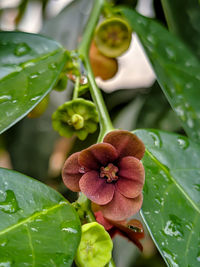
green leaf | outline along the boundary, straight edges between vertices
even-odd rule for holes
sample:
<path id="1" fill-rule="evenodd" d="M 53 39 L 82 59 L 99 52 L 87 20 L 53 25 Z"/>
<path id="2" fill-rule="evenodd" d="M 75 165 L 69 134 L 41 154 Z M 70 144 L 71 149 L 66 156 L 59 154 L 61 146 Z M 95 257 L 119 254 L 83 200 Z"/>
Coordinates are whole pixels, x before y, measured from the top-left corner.
<path id="1" fill-rule="evenodd" d="M 123 8 L 122 12 L 129 21 L 133 29 L 138 35 L 152 64 L 157 77 L 158 81 L 168 100 L 181 121 L 183 127 L 190 138 L 196 141 L 200 141 L 200 89 L 200 72 L 199 74 L 200 66 L 199 61 L 183 43 L 174 36 L 168 32 L 165 28 L 155 21 L 149 18 L 144 17 L 133 10 Z"/>
<path id="2" fill-rule="evenodd" d="M 1 133 L 16 123 L 26 115 L 44 98 L 47 93 L 49 93 L 57 79 L 63 67 L 66 60 L 64 49 L 59 44 L 54 41 L 38 35 L 16 32 L 0 32 L 0 133 Z"/>
<path id="3" fill-rule="evenodd" d="M 193 53 L 195 53 L 200 59 L 200 8 L 199 4 L 197 0 L 182 0 L 180 6 L 180 1 L 178 0 L 162 0 L 162 6 L 163 6 L 168 25 L 169 25 L 169 29 L 178 36 L 192 49 Z"/>
<path id="4" fill-rule="evenodd" d="M 81 231 L 79 219 L 73 207 L 57 192 L 43 184 L 20 173 L 0 168 L 0 266 L 4 266 L 8 267 L 13 266 L 48 266 L 46 267 L 55 266 L 71 266 L 74 257 L 80 240 L 80 231 Z"/>
<path id="5" fill-rule="evenodd" d="M 183 136 L 156 130 L 138 130 L 134 132 L 144 143 L 146 147 L 146 153 L 143 162 L 145 168 L 146 178 L 144 189 L 144 200 L 142 208 L 142 215 L 155 242 L 160 252 L 169 266 L 178 267 L 199 266 L 200 260 L 200 169 L 199 158 L 200 160 L 200 146 Z"/>

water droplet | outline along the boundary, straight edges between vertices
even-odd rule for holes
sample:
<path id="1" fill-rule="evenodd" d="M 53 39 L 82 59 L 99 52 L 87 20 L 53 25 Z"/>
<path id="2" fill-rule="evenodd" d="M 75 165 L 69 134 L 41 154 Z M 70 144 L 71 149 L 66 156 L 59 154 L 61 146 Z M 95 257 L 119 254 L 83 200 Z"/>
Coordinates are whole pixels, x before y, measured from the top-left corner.
<path id="1" fill-rule="evenodd" d="M 157 184 L 153 184 L 155 185 L 153 186 L 155 190 L 159 190 L 159 186 Z"/>
<path id="2" fill-rule="evenodd" d="M 4 96 L 0 96 L 0 104 L 11 100 L 12 98 L 12 96 L 8 95 L 2 95 Z"/>
<path id="3" fill-rule="evenodd" d="M 181 221 L 178 217 L 174 215 L 170 215 L 170 220 L 166 222 L 166 224 L 164 229 L 164 233 L 169 236 L 179 238 L 177 239 L 182 239 L 184 234 L 183 235 L 183 231 L 181 227 Z"/>
<path id="4" fill-rule="evenodd" d="M 5 200 L 1 202 L 0 203 L 0 210 L 6 213 L 14 213 L 18 211 L 19 209 L 18 203 L 16 199 L 16 197 L 13 191 L 9 190 L 7 190 L 6 193 Z"/>
<path id="5" fill-rule="evenodd" d="M 56 63 L 52 63 L 48 65 L 48 68 L 52 70 L 55 70 L 57 67 Z"/>
<path id="6" fill-rule="evenodd" d="M 30 61 L 31 62 L 27 62 L 23 64 L 23 66 L 24 68 L 33 67 L 35 66 L 35 63 Z"/>
<path id="7" fill-rule="evenodd" d="M 0 267 L 11 267 L 12 262 L 9 260 L 5 260 L 2 262 L 1 260 L 0 265 Z"/>
<path id="8" fill-rule="evenodd" d="M 3 239 L 4 240 L 0 240 L 0 247 L 5 247 L 7 243 L 7 240 Z"/>
<path id="9" fill-rule="evenodd" d="M 198 191 L 200 191 L 200 184 L 194 184 L 194 189 Z"/>
<path id="10" fill-rule="evenodd" d="M 196 258 L 199 263 L 200 261 L 200 251 L 199 251 Z"/>
<path id="11" fill-rule="evenodd" d="M 164 177 L 164 179 L 168 184 L 170 181 L 170 180 L 167 175 L 165 171 L 164 170 L 160 170 L 160 172 L 159 172 L 162 177 L 163 179 Z"/>
<path id="12" fill-rule="evenodd" d="M 179 266 L 176 261 L 176 255 L 174 254 L 170 251 L 166 249 L 163 249 L 163 252 L 164 256 L 170 264 L 170 266 L 176 267 L 180 267 Z"/>
<path id="13" fill-rule="evenodd" d="M 193 128 L 194 126 L 194 122 L 192 118 L 188 117 L 187 122 L 187 124 L 189 128 Z"/>
<path id="14" fill-rule="evenodd" d="M 39 78 L 38 77 L 38 73 L 34 73 L 36 74 L 32 74 L 28 77 L 31 79 Z"/>
<path id="15" fill-rule="evenodd" d="M 31 227 L 31 229 L 30 227 L 31 231 L 36 232 L 38 232 L 38 229 L 37 228 Z"/>
<path id="16" fill-rule="evenodd" d="M 63 222 L 62 222 L 61 226 L 61 230 L 65 232 L 76 234 L 77 234 L 77 230 L 71 227 L 71 222 L 67 221 Z"/>
<path id="17" fill-rule="evenodd" d="M 150 132 L 149 133 L 149 134 L 152 138 L 154 141 L 154 145 L 159 148 L 163 147 L 162 146 L 162 141 L 158 133 L 152 131 Z"/>
<path id="18" fill-rule="evenodd" d="M 71 233 L 75 233 L 76 235 L 77 231 L 78 230 L 68 227 L 69 228 L 64 227 L 63 226 L 62 231 L 63 231 Z"/>
<path id="19" fill-rule="evenodd" d="M 155 197 L 155 201 L 160 205 L 163 206 L 164 202 L 164 198 L 160 197 Z"/>
<path id="20" fill-rule="evenodd" d="M 35 97 L 34 97 L 29 100 L 34 101 L 35 101 L 39 99 L 41 96 L 37 96 Z"/>
<path id="21" fill-rule="evenodd" d="M 174 59 L 175 60 L 176 59 L 176 55 L 173 49 L 169 47 L 165 47 L 165 50 L 169 59 L 171 60 Z"/>
<path id="22" fill-rule="evenodd" d="M 82 74 L 80 81 L 81 86 L 82 85 L 86 85 L 88 82 L 87 76 L 83 75 Z"/>
<path id="23" fill-rule="evenodd" d="M 175 111 L 177 114 L 181 119 L 181 120 L 185 122 L 186 121 L 186 117 L 185 112 L 182 106 L 177 106 L 175 109 Z"/>
<path id="24" fill-rule="evenodd" d="M 189 142 L 187 138 L 185 137 L 178 137 L 177 141 L 179 146 L 181 149 L 185 149 L 188 148 L 189 144 Z"/>
<path id="25" fill-rule="evenodd" d="M 148 36 L 147 34 L 147 39 L 151 44 L 156 45 L 157 42 L 155 36 L 150 34 Z"/>
<path id="26" fill-rule="evenodd" d="M 186 83 L 186 88 L 188 89 L 192 88 L 192 84 L 193 85 L 190 81 L 189 83 Z"/>
<path id="27" fill-rule="evenodd" d="M 15 49 L 14 54 L 17 56 L 21 56 L 25 55 L 31 50 L 29 46 L 25 43 L 19 43 Z"/>
<path id="28" fill-rule="evenodd" d="M 185 225 L 186 228 L 191 231 L 192 230 L 194 226 L 193 223 L 189 222 L 188 221 Z"/>

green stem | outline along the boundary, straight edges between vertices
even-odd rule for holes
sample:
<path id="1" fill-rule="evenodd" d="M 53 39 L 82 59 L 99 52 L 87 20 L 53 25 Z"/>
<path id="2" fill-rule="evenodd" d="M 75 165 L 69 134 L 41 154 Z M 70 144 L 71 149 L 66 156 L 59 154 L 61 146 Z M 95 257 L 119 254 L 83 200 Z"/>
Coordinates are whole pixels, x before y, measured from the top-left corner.
<path id="1" fill-rule="evenodd" d="M 79 98 L 78 97 L 80 83 L 80 77 L 78 76 L 76 76 L 76 79 L 73 93 L 73 99 Z"/>
<path id="2" fill-rule="evenodd" d="M 94 31 L 104 4 L 104 0 L 96 0 L 93 7 L 90 17 L 83 36 L 82 41 L 79 46 L 78 51 L 83 60 L 86 69 L 88 73 L 88 80 L 90 87 L 90 92 L 93 100 L 97 108 L 99 116 L 100 124 L 100 133 L 98 138 L 98 142 L 102 142 L 104 135 L 108 132 L 114 129 L 109 115 L 106 107 L 100 90 L 97 85 L 95 81 L 95 78 L 93 74 L 89 59 L 89 50 Z"/>

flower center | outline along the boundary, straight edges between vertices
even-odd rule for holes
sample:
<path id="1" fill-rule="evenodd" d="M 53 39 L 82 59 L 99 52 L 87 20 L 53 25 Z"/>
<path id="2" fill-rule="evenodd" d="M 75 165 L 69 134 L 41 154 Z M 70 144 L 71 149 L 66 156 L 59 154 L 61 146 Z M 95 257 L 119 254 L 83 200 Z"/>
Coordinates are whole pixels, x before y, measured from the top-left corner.
<path id="1" fill-rule="evenodd" d="M 83 128 L 84 124 L 84 119 L 81 115 L 77 114 L 73 114 L 70 120 L 68 120 L 68 124 L 73 126 L 76 130 L 78 130 L 82 128 Z"/>
<path id="2" fill-rule="evenodd" d="M 108 183 L 110 183 L 114 182 L 118 180 L 118 176 L 115 174 L 118 172 L 118 168 L 111 163 L 110 163 L 106 166 L 108 167 L 101 167 L 100 170 L 100 177 L 102 178 L 106 178 Z"/>

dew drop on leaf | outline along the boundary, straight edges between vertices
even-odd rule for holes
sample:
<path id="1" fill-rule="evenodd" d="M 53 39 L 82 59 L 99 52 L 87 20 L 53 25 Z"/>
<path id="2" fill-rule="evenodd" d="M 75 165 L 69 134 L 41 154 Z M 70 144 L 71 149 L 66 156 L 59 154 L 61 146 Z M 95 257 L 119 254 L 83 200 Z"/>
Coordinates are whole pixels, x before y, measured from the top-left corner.
<path id="1" fill-rule="evenodd" d="M 57 67 L 55 63 L 52 63 L 48 65 L 48 68 L 51 70 L 55 70 Z"/>
<path id="2" fill-rule="evenodd" d="M 188 142 L 187 138 L 183 137 L 178 137 L 177 141 L 180 148 L 182 149 L 186 149 L 189 145 L 189 140 Z"/>
<path id="3" fill-rule="evenodd" d="M 31 50 L 29 46 L 25 43 L 19 43 L 15 49 L 14 54 L 17 56 L 23 56 L 25 55 Z"/>
<path id="4" fill-rule="evenodd" d="M 160 205 L 163 206 L 164 202 L 164 198 L 160 197 L 155 197 L 155 201 Z"/>
<path id="5" fill-rule="evenodd" d="M 34 101 L 35 101 L 39 99 L 40 97 L 41 96 L 38 96 L 34 97 L 29 100 Z"/>
<path id="6" fill-rule="evenodd" d="M 194 189 L 198 191 L 200 191 L 200 184 L 194 184 Z"/>
<path id="7" fill-rule="evenodd" d="M 156 133 L 152 131 L 150 131 L 149 134 L 152 138 L 154 142 L 154 145 L 159 148 L 163 147 L 162 146 L 162 141 L 158 133 Z"/>
<path id="8" fill-rule="evenodd" d="M 170 266 L 176 267 L 180 267 L 179 266 L 176 261 L 176 255 L 174 254 L 170 251 L 166 249 L 163 249 L 163 252 L 164 256 L 170 264 Z"/>
<path id="9" fill-rule="evenodd" d="M 12 98 L 12 96 L 10 95 L 2 95 L 4 96 L 0 96 L 0 104 L 11 100 Z"/>
<path id="10" fill-rule="evenodd" d="M 178 217 L 174 215 L 170 215 L 170 220 L 167 221 L 163 231 L 164 233 L 165 234 L 172 237 L 178 238 L 180 238 L 178 239 L 183 238 L 184 234 L 183 233 L 181 221 Z"/>
<path id="11" fill-rule="evenodd" d="M 199 263 L 200 261 L 200 251 L 199 251 L 196 258 Z"/>
<path id="12" fill-rule="evenodd" d="M 16 197 L 13 191 L 9 190 L 6 191 L 6 196 L 4 201 L 0 202 L 0 211 L 2 211 L 6 213 L 14 213 L 18 211 L 19 209 L 18 203 L 16 199 Z"/>
<path id="13" fill-rule="evenodd" d="M 0 267 L 11 267 L 12 265 L 11 264 L 13 263 L 8 260 L 6 260 L 2 261 L 4 262 L 0 261 Z"/>
<path id="14" fill-rule="evenodd" d="M 0 240 L 0 247 L 5 247 L 7 243 L 7 240 L 3 239 L 4 240 Z"/>
<path id="15" fill-rule="evenodd" d="M 30 79 L 34 79 L 38 78 L 38 73 L 33 73 L 35 74 L 31 74 L 29 77 Z"/>

